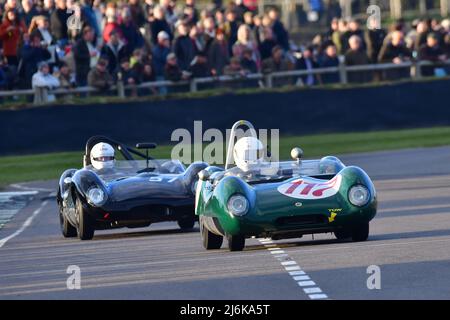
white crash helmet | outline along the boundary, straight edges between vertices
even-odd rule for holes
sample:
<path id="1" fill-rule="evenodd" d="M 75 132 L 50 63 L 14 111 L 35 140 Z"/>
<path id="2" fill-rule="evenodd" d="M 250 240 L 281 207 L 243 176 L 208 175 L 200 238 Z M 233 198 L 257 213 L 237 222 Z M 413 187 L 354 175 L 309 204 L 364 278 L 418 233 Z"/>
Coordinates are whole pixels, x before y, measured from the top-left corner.
<path id="1" fill-rule="evenodd" d="M 113 168 L 114 167 L 115 153 L 114 148 L 110 144 L 101 142 L 96 144 L 91 150 L 90 154 L 90 158 L 92 166 L 97 170 Z"/>
<path id="2" fill-rule="evenodd" d="M 245 172 L 252 170 L 262 162 L 264 158 L 264 146 L 262 142 L 258 139 L 254 137 L 245 137 L 238 140 L 234 147 L 233 154 L 235 163 L 238 168 Z"/>

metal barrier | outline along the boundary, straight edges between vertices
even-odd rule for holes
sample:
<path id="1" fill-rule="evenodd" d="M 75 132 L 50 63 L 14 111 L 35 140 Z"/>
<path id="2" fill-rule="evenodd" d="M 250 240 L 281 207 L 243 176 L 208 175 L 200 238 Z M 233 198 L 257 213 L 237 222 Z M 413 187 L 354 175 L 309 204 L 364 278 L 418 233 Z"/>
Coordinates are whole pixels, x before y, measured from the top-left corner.
<path id="1" fill-rule="evenodd" d="M 92 87 L 82 87 L 70 89 L 66 89 L 60 88 L 52 90 L 44 87 L 38 87 L 34 89 L 24 90 L 6 91 L 0 92 L 0 97 L 27 96 L 34 96 L 34 104 L 39 105 L 49 103 L 48 99 L 49 95 L 62 96 L 84 95 L 88 96 L 92 94 L 105 92 L 123 99 L 126 99 L 126 90 L 153 89 L 157 89 L 162 91 L 155 94 L 165 95 L 163 88 L 179 87 L 183 86 L 187 87 L 189 92 L 195 92 L 199 91 L 199 86 L 206 84 L 222 84 L 237 82 L 252 81 L 256 84 L 255 87 L 264 88 L 274 88 L 274 79 L 308 76 L 312 75 L 317 76 L 328 74 L 339 74 L 339 84 L 346 85 L 348 82 L 348 74 L 354 72 L 380 72 L 398 69 L 404 69 L 408 68 L 410 71 L 408 77 L 414 80 L 418 80 L 423 78 L 421 71 L 423 67 L 432 66 L 430 67 L 450 66 L 450 60 L 444 62 L 436 63 L 428 61 L 411 61 L 398 64 L 389 63 L 383 64 L 375 64 L 352 66 L 346 66 L 342 58 L 340 63 L 337 67 L 320 68 L 309 70 L 296 70 L 270 73 L 266 74 L 259 73 L 235 76 L 227 76 L 196 78 L 176 82 L 170 81 L 159 81 L 142 83 L 137 85 L 125 85 L 120 81 L 106 91 L 100 91 Z"/>

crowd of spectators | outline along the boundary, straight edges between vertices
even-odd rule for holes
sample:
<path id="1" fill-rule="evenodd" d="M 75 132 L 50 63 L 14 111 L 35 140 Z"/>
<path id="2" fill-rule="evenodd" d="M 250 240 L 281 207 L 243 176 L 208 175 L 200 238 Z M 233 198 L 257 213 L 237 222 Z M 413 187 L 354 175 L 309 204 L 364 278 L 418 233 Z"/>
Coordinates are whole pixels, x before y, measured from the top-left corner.
<path id="1" fill-rule="evenodd" d="M 115 1 L 89 0 L 6 0 L 0 7 L 0 38 L 1 44 L 0 67 L 0 88 L 4 90 L 33 88 L 38 86 L 71 88 L 89 85 L 106 91 L 119 80 L 128 85 L 160 80 L 179 81 L 185 79 L 221 75 L 244 76 L 251 73 L 299 70 L 338 66 L 344 58 L 347 65 L 359 65 L 384 62 L 399 63 L 415 58 L 437 62 L 445 60 L 450 56 L 450 20 L 423 19 L 414 21 L 411 26 L 399 20 L 388 31 L 375 24 L 369 28 L 355 20 L 344 20 L 337 16 L 332 19 L 329 31 L 318 35 L 310 42 L 294 44 L 280 18 L 277 8 L 271 8 L 263 13 L 257 13 L 256 0 L 233 0 L 226 4 L 219 0 L 211 1 L 207 9 L 199 10 L 194 0 L 119 0 Z M 333 83 L 339 81 L 339 75 L 331 73 L 320 76 L 302 76 L 295 81 L 308 86 L 320 83 Z M 349 75 L 349 82 L 371 81 L 372 75 L 354 72 Z M 434 75 L 446 72 L 445 68 L 427 67 L 423 71 L 423 75 Z M 389 79 L 401 78 L 403 70 L 396 70 L 383 75 Z"/>

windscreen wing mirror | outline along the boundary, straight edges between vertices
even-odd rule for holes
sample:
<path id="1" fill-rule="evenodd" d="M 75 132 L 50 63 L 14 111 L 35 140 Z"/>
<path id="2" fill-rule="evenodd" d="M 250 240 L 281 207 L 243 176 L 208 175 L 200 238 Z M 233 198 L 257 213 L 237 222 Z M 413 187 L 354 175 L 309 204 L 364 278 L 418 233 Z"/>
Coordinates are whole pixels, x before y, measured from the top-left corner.
<path id="1" fill-rule="evenodd" d="M 157 146 L 157 144 L 155 143 L 137 143 L 136 146 L 137 149 L 155 149 Z"/>

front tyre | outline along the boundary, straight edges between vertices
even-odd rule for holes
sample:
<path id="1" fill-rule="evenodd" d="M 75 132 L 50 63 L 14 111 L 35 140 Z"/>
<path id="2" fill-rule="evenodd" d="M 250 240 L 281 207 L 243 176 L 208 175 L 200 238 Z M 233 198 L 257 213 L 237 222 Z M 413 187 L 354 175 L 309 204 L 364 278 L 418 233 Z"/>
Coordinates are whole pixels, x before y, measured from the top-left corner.
<path id="1" fill-rule="evenodd" d="M 93 238 L 95 230 L 94 226 L 91 220 L 86 211 L 83 207 L 81 202 L 77 197 L 76 202 L 76 211 L 78 219 L 78 236 L 80 240 L 90 240 Z"/>
<path id="2" fill-rule="evenodd" d="M 188 217 L 186 218 L 182 218 L 179 220 L 177 222 L 180 228 L 180 229 L 185 230 L 189 230 L 193 229 L 193 228 L 195 224 L 195 219 L 192 217 Z"/>
<path id="3" fill-rule="evenodd" d="M 362 242 L 367 241 L 367 240 L 369 236 L 369 223 L 366 223 L 362 224 L 352 230 L 352 234 L 351 236 L 353 241 L 356 242 Z"/>
<path id="4" fill-rule="evenodd" d="M 206 250 L 211 250 L 220 249 L 222 245 L 223 241 L 223 237 L 219 235 L 217 235 L 211 232 L 205 227 L 201 216 L 200 219 L 200 231 L 203 245 Z"/>
<path id="5" fill-rule="evenodd" d="M 66 238 L 76 237 L 77 235 L 77 229 L 70 224 L 70 223 L 64 215 L 63 210 L 60 206 L 59 210 L 59 214 L 60 228 L 63 236 Z"/>
<path id="6" fill-rule="evenodd" d="M 237 236 L 228 236 L 228 246 L 230 251 L 241 251 L 244 249 L 245 245 L 245 237 L 240 235 L 235 235 Z"/>
<path id="7" fill-rule="evenodd" d="M 337 239 L 341 241 L 349 239 L 352 237 L 352 233 L 351 230 L 345 229 L 334 230 L 334 234 L 336 238 Z"/>

